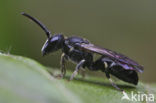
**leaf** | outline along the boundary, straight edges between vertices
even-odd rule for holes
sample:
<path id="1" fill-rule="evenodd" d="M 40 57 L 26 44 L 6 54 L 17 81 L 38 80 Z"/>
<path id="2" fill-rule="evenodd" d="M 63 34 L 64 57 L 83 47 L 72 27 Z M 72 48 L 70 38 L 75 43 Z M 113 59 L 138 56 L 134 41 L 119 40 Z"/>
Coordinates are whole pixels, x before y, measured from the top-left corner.
<path id="1" fill-rule="evenodd" d="M 68 70 L 67 75 L 64 80 L 61 80 L 61 83 L 62 81 L 65 85 L 67 89 L 68 88 L 71 90 L 81 98 L 81 102 L 82 101 L 85 103 L 152 103 L 148 100 L 147 101 L 146 98 L 147 95 L 147 99 L 149 98 L 149 94 L 152 94 L 154 97 L 154 101 L 156 101 L 156 97 L 155 99 L 156 93 L 156 84 L 146 84 L 141 82 L 136 86 L 120 81 L 116 81 L 118 82 L 116 83 L 120 88 L 124 90 L 130 99 L 130 100 L 125 99 L 121 100 L 122 97 L 124 96 L 123 93 L 115 89 L 110 83 L 107 79 L 107 78 L 95 76 L 86 75 L 85 79 L 80 76 L 82 75 L 78 75 L 75 79 L 70 82 L 67 82 L 67 79 L 68 81 L 71 75 L 71 71 L 70 73 Z M 53 75 L 59 74 L 57 70 L 49 69 L 48 69 L 48 71 L 53 73 Z M 132 92 L 135 96 L 136 93 L 136 100 L 132 99 Z M 141 100 L 142 98 L 141 96 L 145 94 L 144 98 L 143 96 L 143 100 Z"/>
<path id="2" fill-rule="evenodd" d="M 87 77 L 83 78 L 79 75 L 72 81 L 68 81 L 71 74 L 71 72 L 67 70 L 67 76 L 63 79 L 58 79 L 54 78 L 51 74 L 55 75 L 61 72 L 59 71 L 54 68 L 48 68 L 43 66 L 37 62 L 33 60 L 24 57 L 18 56 L 8 55 L 4 54 L 0 54 L 0 103 L 146 103 L 145 99 L 145 97 L 143 101 L 137 101 L 121 100 L 123 93 L 118 91 L 114 88 L 111 85 L 107 79 L 103 77 L 85 75 Z M 146 84 L 139 82 L 138 86 L 134 86 L 120 81 L 117 83 L 119 87 L 125 90 L 129 98 L 130 96 L 131 98 L 131 93 L 137 94 L 139 93 L 152 94 L 156 95 L 156 84 Z M 46 71 L 48 70 L 49 72 Z"/>
<path id="3" fill-rule="evenodd" d="M 0 103 L 74 103 L 75 101 L 78 103 L 81 101 L 69 90 L 64 87 L 62 83 L 53 78 L 45 69 L 45 67 L 38 63 L 33 60 L 26 58 L 18 56 L 8 55 L 4 54 L 0 54 Z"/>
<path id="4" fill-rule="evenodd" d="M 101 78 L 97 78 L 93 77 L 94 78 L 88 77 L 87 77 L 84 79 L 78 78 L 69 83 L 68 83 L 63 80 L 61 81 L 64 82 L 65 82 L 66 87 L 70 89 L 75 93 L 80 96 L 83 102 L 86 103 L 146 103 L 145 98 L 144 96 L 143 99 L 144 99 L 143 101 L 139 101 L 131 100 L 130 101 L 125 99 L 126 100 L 121 100 L 122 96 L 123 98 L 123 93 L 118 91 L 113 87 L 112 86 L 107 80 L 103 78 L 103 81 Z M 133 91 L 133 94 L 152 94 L 155 96 L 156 94 L 156 90 L 155 88 L 148 85 L 142 84 L 144 83 L 139 83 L 138 87 L 137 85 L 136 87 L 122 82 L 117 82 L 118 86 L 124 90 L 126 90 L 125 91 L 130 99 L 132 98 L 131 94 Z"/>

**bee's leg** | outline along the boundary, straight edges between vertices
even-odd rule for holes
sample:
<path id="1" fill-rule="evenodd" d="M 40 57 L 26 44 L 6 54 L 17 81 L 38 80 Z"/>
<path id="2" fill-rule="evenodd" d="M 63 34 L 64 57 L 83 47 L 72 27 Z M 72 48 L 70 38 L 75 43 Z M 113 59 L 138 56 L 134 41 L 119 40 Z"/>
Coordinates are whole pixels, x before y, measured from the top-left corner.
<path id="1" fill-rule="evenodd" d="M 63 78 L 65 76 L 66 72 L 65 66 L 65 62 L 67 59 L 67 55 L 66 57 L 65 53 L 62 53 L 60 62 L 61 68 L 61 74 L 56 75 L 57 78 Z"/>
<path id="2" fill-rule="evenodd" d="M 118 90 L 124 92 L 124 91 L 117 86 L 112 80 L 110 77 L 108 68 L 106 68 L 106 72 L 105 70 L 106 76 L 109 80 L 113 87 L 114 87 Z"/>
<path id="3" fill-rule="evenodd" d="M 65 53 L 62 53 L 61 58 L 60 64 L 61 66 L 61 77 L 64 77 L 66 73 L 65 63 L 66 61 L 66 57 Z"/>
<path id="4" fill-rule="evenodd" d="M 77 75 L 79 70 L 83 65 L 85 62 L 85 60 L 81 60 L 77 65 L 74 72 L 73 73 L 70 78 L 71 81 L 76 75 Z"/>

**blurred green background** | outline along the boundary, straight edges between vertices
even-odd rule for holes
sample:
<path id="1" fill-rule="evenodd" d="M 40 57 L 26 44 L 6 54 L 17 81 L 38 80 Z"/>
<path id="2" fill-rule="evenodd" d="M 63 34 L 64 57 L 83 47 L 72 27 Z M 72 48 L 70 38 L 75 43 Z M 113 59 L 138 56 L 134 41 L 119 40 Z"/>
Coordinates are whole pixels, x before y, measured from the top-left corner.
<path id="1" fill-rule="evenodd" d="M 0 50 L 14 54 L 26 56 L 34 59 L 45 65 L 53 67 L 59 67 L 59 62 L 61 53 L 57 52 L 43 58 L 41 54 L 41 48 L 45 41 L 46 37 L 44 33 L 37 25 L 19 14 L 24 11 L 37 18 L 41 21 L 50 29 L 52 33 L 62 33 L 67 36 L 75 35 L 89 39 L 93 43 L 112 50 L 117 51 L 126 55 L 137 61 L 144 66 L 145 69 L 143 74 L 140 75 L 141 80 L 147 82 L 156 82 L 156 75 L 155 77 L 156 70 L 155 66 L 156 62 L 156 7 L 156 1 L 154 0 L 97 0 L 35 0 L 1 0 L 0 3 Z M 72 65 L 73 66 L 70 62 L 68 68 Z"/>

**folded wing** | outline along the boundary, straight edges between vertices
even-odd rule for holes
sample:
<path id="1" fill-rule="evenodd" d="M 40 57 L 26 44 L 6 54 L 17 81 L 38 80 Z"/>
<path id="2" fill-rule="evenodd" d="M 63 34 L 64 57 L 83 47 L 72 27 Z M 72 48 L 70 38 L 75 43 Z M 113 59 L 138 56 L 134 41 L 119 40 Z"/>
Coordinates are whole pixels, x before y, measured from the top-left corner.
<path id="1" fill-rule="evenodd" d="M 143 66 L 140 65 L 136 62 L 122 54 L 116 52 L 105 48 L 102 48 L 93 44 L 89 43 L 91 44 L 85 44 L 77 45 L 79 49 L 80 49 L 91 52 L 95 53 L 108 57 L 114 61 L 115 62 L 121 65 L 123 65 L 124 68 L 127 69 L 135 70 L 139 72 L 143 72 Z"/>

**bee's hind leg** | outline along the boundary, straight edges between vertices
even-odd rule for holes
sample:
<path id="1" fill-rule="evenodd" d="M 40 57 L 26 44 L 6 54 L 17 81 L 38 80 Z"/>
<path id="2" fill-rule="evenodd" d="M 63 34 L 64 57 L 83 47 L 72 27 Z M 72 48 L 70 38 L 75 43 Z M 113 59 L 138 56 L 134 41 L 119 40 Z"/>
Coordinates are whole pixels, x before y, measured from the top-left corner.
<path id="1" fill-rule="evenodd" d="M 112 86 L 118 90 L 123 92 L 125 90 L 120 89 L 113 81 L 110 77 L 110 76 L 109 72 L 108 67 L 105 72 L 106 74 L 106 76 L 110 82 Z"/>

